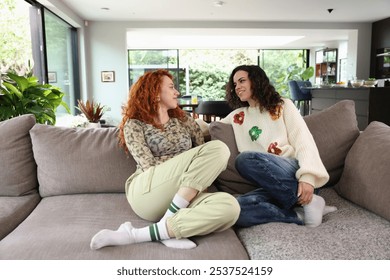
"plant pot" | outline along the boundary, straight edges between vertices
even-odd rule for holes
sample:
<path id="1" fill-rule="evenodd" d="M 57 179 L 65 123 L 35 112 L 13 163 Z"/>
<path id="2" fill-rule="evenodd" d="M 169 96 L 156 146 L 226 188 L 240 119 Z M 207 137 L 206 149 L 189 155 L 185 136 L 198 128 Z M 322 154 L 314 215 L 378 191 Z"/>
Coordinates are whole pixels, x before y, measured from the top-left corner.
<path id="1" fill-rule="evenodd" d="M 95 123 L 89 122 L 87 126 L 87 128 L 100 128 L 101 126 L 101 124 L 99 123 Z"/>

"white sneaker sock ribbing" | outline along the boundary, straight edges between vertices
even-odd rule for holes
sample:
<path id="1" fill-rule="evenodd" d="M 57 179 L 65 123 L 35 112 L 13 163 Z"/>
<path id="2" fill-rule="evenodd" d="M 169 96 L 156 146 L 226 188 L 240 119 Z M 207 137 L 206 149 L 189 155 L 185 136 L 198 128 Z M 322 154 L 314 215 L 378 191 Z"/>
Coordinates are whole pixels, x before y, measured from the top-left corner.
<path id="1" fill-rule="evenodd" d="M 165 219 L 174 215 L 179 210 L 182 208 L 186 208 L 189 204 L 189 202 L 176 193 L 170 205 L 165 214 L 161 220 Z"/>

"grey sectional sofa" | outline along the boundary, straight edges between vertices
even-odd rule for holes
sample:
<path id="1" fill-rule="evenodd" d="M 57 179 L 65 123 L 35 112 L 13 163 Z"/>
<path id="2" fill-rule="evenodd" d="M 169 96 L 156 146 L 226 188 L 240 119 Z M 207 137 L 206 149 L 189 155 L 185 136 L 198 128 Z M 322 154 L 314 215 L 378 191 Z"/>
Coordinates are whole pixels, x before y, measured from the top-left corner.
<path id="1" fill-rule="evenodd" d="M 390 259 L 390 211 L 388 206 L 390 201 L 390 127 L 380 123 L 372 123 L 361 135 L 357 127 L 353 101 L 343 101 L 329 109 L 305 118 L 320 151 L 321 156 L 331 176 L 330 184 L 319 192 L 329 204 L 337 206 L 339 210 L 324 217 L 323 224 L 315 229 L 290 224 L 272 223 L 244 229 L 232 228 L 223 232 L 192 238 L 198 245 L 195 249 L 187 250 L 170 249 L 159 243 L 146 243 L 127 246 L 109 247 L 94 251 L 89 248 L 90 239 L 101 228 L 115 229 L 125 221 L 133 221 L 134 226 L 143 226 L 149 224 L 135 215 L 125 198 L 124 191 L 124 182 L 135 169 L 135 161 L 117 146 L 117 128 L 88 129 L 56 127 L 36 124 L 33 115 L 25 115 L 0 123 L 0 259 L 18 260 L 31 259 L 69 260 L 78 259 L 220 259 Z M 236 194 L 251 190 L 253 186 L 239 177 L 234 168 L 233 161 L 237 151 L 230 126 L 213 122 L 210 126 L 210 138 L 223 140 L 230 147 L 232 154 L 228 167 L 213 184 L 216 189 Z"/>

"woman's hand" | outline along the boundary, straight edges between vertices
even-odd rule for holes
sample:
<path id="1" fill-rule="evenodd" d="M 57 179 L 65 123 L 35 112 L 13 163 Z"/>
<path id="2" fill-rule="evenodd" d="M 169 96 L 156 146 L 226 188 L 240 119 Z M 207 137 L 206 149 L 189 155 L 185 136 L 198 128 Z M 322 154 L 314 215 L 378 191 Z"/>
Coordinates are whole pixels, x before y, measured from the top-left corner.
<path id="1" fill-rule="evenodd" d="M 307 204 L 311 202 L 312 198 L 313 198 L 314 188 L 311 184 L 304 182 L 299 182 L 298 187 L 298 203 L 302 205 L 302 206 Z"/>

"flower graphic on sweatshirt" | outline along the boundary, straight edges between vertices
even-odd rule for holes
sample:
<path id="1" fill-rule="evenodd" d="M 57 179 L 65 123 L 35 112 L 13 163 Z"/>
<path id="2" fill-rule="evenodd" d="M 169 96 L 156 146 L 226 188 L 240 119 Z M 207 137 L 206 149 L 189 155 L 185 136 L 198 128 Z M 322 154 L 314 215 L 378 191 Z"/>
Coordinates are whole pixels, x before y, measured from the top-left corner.
<path id="1" fill-rule="evenodd" d="M 242 111 L 234 115 L 234 123 L 236 123 L 240 125 L 242 125 L 244 121 L 245 113 Z"/>
<path id="2" fill-rule="evenodd" d="M 278 146 L 278 143 L 276 142 L 271 143 L 268 147 L 268 151 L 267 149 L 268 153 L 269 153 L 277 155 L 280 155 L 282 152 L 282 150 L 276 146 Z"/>
<path id="3" fill-rule="evenodd" d="M 259 137 L 262 132 L 262 129 L 258 128 L 260 127 L 254 126 L 249 130 L 249 134 L 252 141 L 256 141 Z"/>

